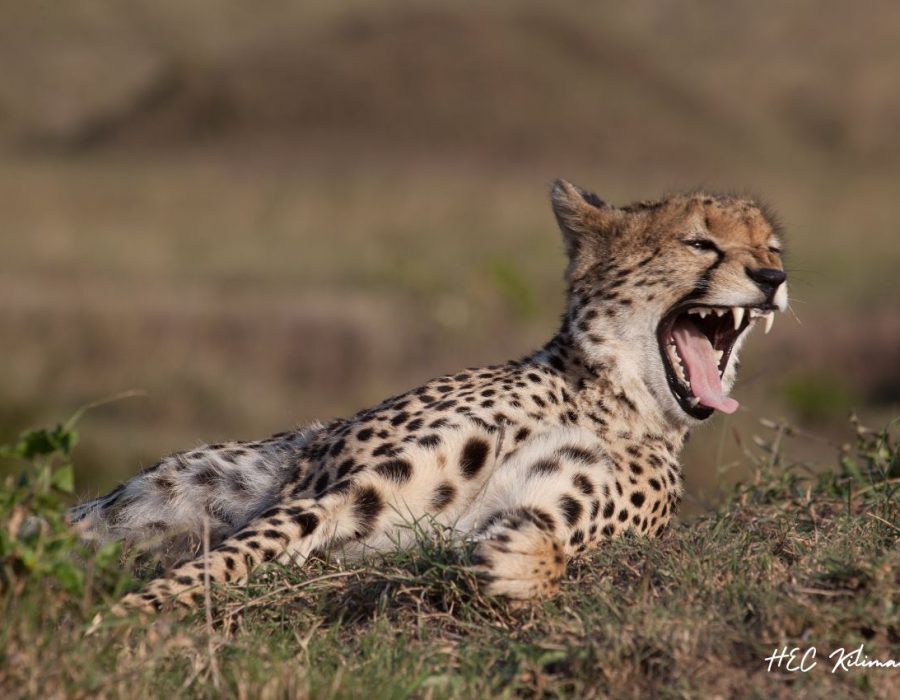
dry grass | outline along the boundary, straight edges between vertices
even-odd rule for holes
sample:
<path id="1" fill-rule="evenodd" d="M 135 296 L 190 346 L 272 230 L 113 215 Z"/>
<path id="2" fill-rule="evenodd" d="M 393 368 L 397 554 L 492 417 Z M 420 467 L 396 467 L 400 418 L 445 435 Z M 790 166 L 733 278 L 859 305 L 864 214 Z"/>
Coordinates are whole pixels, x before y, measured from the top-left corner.
<path id="1" fill-rule="evenodd" d="M 841 466 L 821 465 L 819 477 L 786 456 L 793 429 L 773 423 L 746 458 L 753 477 L 733 491 L 720 511 L 677 525 L 660 540 L 625 537 L 573 564 L 559 596 L 547 602 L 522 606 L 483 597 L 464 567 L 466 556 L 442 538 L 423 536 L 415 549 L 347 569 L 327 560 L 310 563 L 302 571 L 272 566 L 241 590 L 213 591 L 210 608 L 183 619 L 166 614 L 151 620 L 111 618 L 107 602 L 129 584 L 116 574 L 115 562 L 104 562 L 82 592 L 62 590 L 58 579 L 24 572 L 7 548 L 1 599 L 3 617 L 0 691 L 6 697 L 146 697 L 171 696 L 440 698 L 461 697 L 892 697 L 897 670 L 855 668 L 833 674 L 827 656 L 833 649 L 864 646 L 867 656 L 883 660 L 900 656 L 900 450 L 890 431 L 858 433 L 856 445 L 841 452 Z M 766 657 L 783 647 L 817 647 L 819 666 L 805 674 L 767 669 Z M 16 530 L 6 511 L 3 531 Z"/>

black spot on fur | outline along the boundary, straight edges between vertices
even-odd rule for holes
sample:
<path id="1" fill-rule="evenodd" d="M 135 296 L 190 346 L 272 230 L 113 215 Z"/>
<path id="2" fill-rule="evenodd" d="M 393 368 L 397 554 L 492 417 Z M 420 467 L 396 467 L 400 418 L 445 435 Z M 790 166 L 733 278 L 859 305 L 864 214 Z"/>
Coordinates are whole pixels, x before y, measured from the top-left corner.
<path id="1" fill-rule="evenodd" d="M 338 439 L 332 446 L 330 450 L 330 455 L 333 457 L 339 455 L 342 451 L 344 449 L 345 443 L 344 439 Z"/>
<path id="2" fill-rule="evenodd" d="M 193 475 L 193 480 L 196 484 L 210 486 L 214 485 L 221 476 L 219 472 L 213 468 L 208 466 Z"/>
<path id="3" fill-rule="evenodd" d="M 392 457 L 397 455 L 400 451 L 397 447 L 390 443 L 384 443 L 379 446 L 373 451 L 373 456 L 379 457 L 384 456 Z"/>
<path id="4" fill-rule="evenodd" d="M 329 474 L 325 471 L 316 481 L 315 486 L 315 490 L 320 493 L 324 491 L 327 487 L 329 483 L 330 478 Z"/>
<path id="5" fill-rule="evenodd" d="M 552 516 L 542 509 L 532 508 L 525 511 L 531 520 L 543 531 L 553 531 L 556 527 L 556 522 Z"/>
<path id="6" fill-rule="evenodd" d="M 431 501 L 431 508 L 433 512 L 439 512 L 446 508 L 455 498 L 457 490 L 450 482 L 445 482 L 438 486 L 433 495 Z"/>
<path id="7" fill-rule="evenodd" d="M 406 460 L 393 459 L 378 464 L 375 468 L 375 472 L 396 483 L 401 484 L 407 482 L 411 478 L 412 472 L 412 465 Z"/>
<path id="8" fill-rule="evenodd" d="M 430 434 L 422 437 L 417 440 L 419 445 L 428 448 L 438 447 L 441 443 L 441 439 L 439 435 L 434 434 Z"/>
<path id="9" fill-rule="evenodd" d="M 272 529 L 268 529 L 260 533 L 265 537 L 272 539 L 277 539 L 282 541 L 287 542 L 289 538 L 283 533 L 279 531 Z"/>
<path id="10" fill-rule="evenodd" d="M 304 537 L 315 531 L 319 524 L 319 518 L 313 513 L 307 511 L 303 511 L 293 516 L 293 521 L 299 525 L 301 529 L 301 536 Z"/>
<path id="11" fill-rule="evenodd" d="M 584 495 L 589 496 L 594 493 L 594 486 L 588 477 L 583 474 L 576 474 L 573 478 L 573 483 L 575 487 L 581 491 Z"/>
<path id="12" fill-rule="evenodd" d="M 560 466 L 558 462 L 548 459 L 543 459 L 533 464 L 529 471 L 531 477 L 549 476 L 559 472 Z"/>
<path id="13" fill-rule="evenodd" d="M 568 495 L 563 495 L 559 501 L 559 506 L 566 522 L 570 527 L 576 523 L 581 516 L 583 511 L 583 505 L 577 500 Z"/>
<path id="14" fill-rule="evenodd" d="M 344 493 L 350 489 L 353 484 L 353 480 L 346 478 L 339 481 L 336 481 L 329 489 L 328 493 L 332 495 Z"/>
<path id="15" fill-rule="evenodd" d="M 605 519 L 609 519 L 613 517 L 615 507 L 613 501 L 606 501 L 603 511 L 603 516 Z"/>
<path id="16" fill-rule="evenodd" d="M 645 500 L 645 496 L 643 492 L 638 491 L 631 494 L 630 500 L 634 506 L 640 508 L 643 504 Z"/>
<path id="17" fill-rule="evenodd" d="M 588 466 L 595 464 L 598 460 L 597 454 L 590 450 L 574 446 L 565 446 L 559 450 L 559 454 L 574 461 L 580 462 Z"/>
<path id="18" fill-rule="evenodd" d="M 362 529 L 364 534 L 369 534 L 374 527 L 374 522 L 383 509 L 384 504 L 380 494 L 375 488 L 370 486 L 362 489 L 358 491 L 355 497 L 353 507 L 355 517 Z"/>
<path id="19" fill-rule="evenodd" d="M 174 488 L 174 482 L 172 479 L 160 476 L 154 480 L 155 485 L 161 490 L 168 492 Z"/>
<path id="20" fill-rule="evenodd" d="M 340 479 L 347 475 L 354 467 L 354 463 L 353 459 L 348 458 L 342 462 L 338 468 L 336 476 L 337 479 Z"/>
<path id="21" fill-rule="evenodd" d="M 489 449 L 489 445 L 485 440 L 478 438 L 472 438 L 464 446 L 460 460 L 460 467 L 463 477 L 467 479 L 471 479 L 475 477 L 485 465 Z"/>
<path id="22" fill-rule="evenodd" d="M 374 431 L 370 428 L 364 428 L 357 433 L 357 439 L 363 442 L 368 441 L 371 437 Z"/>

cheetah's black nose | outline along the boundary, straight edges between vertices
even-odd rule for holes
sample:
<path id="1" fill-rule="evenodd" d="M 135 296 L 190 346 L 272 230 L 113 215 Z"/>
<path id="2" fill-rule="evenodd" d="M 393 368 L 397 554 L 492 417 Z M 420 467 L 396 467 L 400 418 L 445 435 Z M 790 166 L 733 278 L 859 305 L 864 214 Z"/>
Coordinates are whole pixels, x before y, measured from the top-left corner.
<path id="1" fill-rule="evenodd" d="M 782 270 L 771 268 L 766 268 L 752 269 L 748 267 L 746 270 L 747 275 L 757 284 L 767 297 L 771 298 L 778 286 L 786 280 L 786 273 Z"/>

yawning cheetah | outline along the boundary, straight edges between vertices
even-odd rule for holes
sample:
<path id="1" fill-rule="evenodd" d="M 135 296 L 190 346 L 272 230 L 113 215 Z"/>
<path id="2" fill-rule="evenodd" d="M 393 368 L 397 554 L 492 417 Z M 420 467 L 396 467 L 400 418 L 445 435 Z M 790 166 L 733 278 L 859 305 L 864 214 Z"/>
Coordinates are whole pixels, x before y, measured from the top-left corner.
<path id="1" fill-rule="evenodd" d="M 168 457 L 105 496 L 76 507 L 69 518 L 87 538 L 124 540 L 133 544 L 177 533 L 188 561 L 122 601 L 128 608 L 157 609 L 168 600 L 191 606 L 198 600 L 205 573 L 216 584 L 240 584 L 254 567 L 268 560 L 301 563 L 314 552 L 334 551 L 349 557 L 406 546 L 414 539 L 409 523 L 425 519 L 474 543 L 473 566 L 488 592 L 523 599 L 554 592 L 568 558 L 628 530 L 655 536 L 669 523 L 681 498 L 682 480 L 678 456 L 688 429 L 709 418 L 715 409 L 731 414 L 739 404 L 727 395 L 735 379 L 739 348 L 759 318 L 769 327 L 776 311 L 786 309 L 787 295 L 778 228 L 758 202 L 697 192 L 618 208 L 562 180 L 552 188 L 552 203 L 568 256 L 566 309 L 561 328 L 543 348 L 523 359 L 440 377 L 353 416 L 278 434 L 262 441 L 210 445 Z M 207 522 L 212 548 L 204 557 L 196 547 Z"/>

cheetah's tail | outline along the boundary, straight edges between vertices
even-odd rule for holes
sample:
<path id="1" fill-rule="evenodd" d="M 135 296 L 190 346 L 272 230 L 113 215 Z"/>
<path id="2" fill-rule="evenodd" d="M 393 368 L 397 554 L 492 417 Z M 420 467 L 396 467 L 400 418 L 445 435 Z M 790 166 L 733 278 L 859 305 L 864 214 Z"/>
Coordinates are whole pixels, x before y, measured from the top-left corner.
<path id="1" fill-rule="evenodd" d="M 152 553 L 168 564 L 197 554 L 207 525 L 211 546 L 217 544 L 273 505 L 285 480 L 295 471 L 302 459 L 301 450 L 322 426 L 315 424 L 256 443 L 235 443 L 205 447 L 167 457 L 105 495 L 83 503 L 69 510 L 66 517 L 81 538 L 98 546 L 113 541 L 121 541 L 143 553 Z"/>

